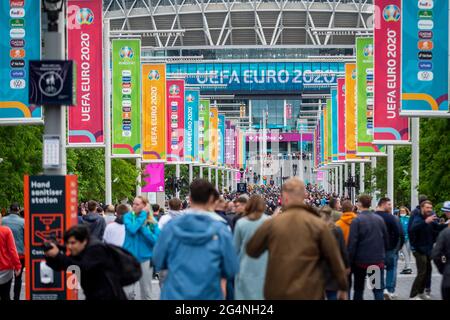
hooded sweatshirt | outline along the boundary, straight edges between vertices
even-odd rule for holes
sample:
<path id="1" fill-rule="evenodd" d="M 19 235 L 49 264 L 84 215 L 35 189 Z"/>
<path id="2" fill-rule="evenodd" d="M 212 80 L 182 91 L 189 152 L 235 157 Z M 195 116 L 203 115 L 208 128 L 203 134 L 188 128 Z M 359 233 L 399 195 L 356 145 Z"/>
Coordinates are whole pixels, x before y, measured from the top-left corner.
<path id="1" fill-rule="evenodd" d="M 169 210 L 167 214 L 161 217 L 158 222 L 159 229 L 162 230 L 163 228 L 168 222 L 174 218 L 175 218 L 184 214 L 184 212 L 182 211 Z"/>
<path id="2" fill-rule="evenodd" d="M 153 261 L 156 270 L 168 269 L 168 274 L 161 291 L 161 300 L 220 300 L 224 299 L 221 287 L 221 278 L 233 279 L 238 270 L 238 261 L 232 241 L 232 236 L 224 223 L 216 220 L 204 212 L 196 212 L 191 210 L 189 213 L 175 219 L 165 226 L 154 249 L 153 256 Z"/>
<path id="3" fill-rule="evenodd" d="M 348 240 L 350 231 L 350 226 L 351 222 L 358 216 L 353 212 L 344 212 L 340 218 L 336 223 L 337 226 L 340 227 L 343 233 L 346 245 L 348 244 Z"/>
<path id="4" fill-rule="evenodd" d="M 95 237 L 96 238 L 101 241 L 103 240 L 104 230 L 105 232 L 106 224 L 105 219 L 97 213 L 95 212 L 89 212 L 88 214 L 82 217 L 82 219 L 83 223 L 87 225 L 89 228 L 91 236 Z"/>

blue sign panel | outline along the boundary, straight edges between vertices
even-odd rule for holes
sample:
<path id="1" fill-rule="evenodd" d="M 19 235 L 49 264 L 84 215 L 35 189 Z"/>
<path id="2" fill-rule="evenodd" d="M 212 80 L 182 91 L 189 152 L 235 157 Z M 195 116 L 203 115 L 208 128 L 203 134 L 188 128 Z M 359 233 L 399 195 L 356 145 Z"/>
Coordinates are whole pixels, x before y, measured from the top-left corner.
<path id="1" fill-rule="evenodd" d="M 344 73 L 344 64 L 335 62 L 220 62 L 202 63 L 176 63 L 167 65 L 167 72 L 189 74 L 185 81 L 189 85 L 209 86 L 214 85 L 224 85 L 227 87 L 211 87 L 211 90 L 227 92 L 250 92 L 259 91 L 272 92 L 276 91 L 287 92 L 297 92 L 301 90 L 310 90 L 329 88 L 330 85 L 336 84 L 336 72 Z M 192 76 L 192 74 L 198 74 L 198 76 Z"/>
<path id="2" fill-rule="evenodd" d="M 408 116 L 450 116 L 448 95 L 449 89 L 449 12 L 449 0 L 421 0 L 406 4 L 405 0 L 402 10 L 403 15 L 402 36 L 402 97 L 401 114 Z"/>
<path id="3" fill-rule="evenodd" d="M 35 121 L 41 119 L 41 107 L 28 106 L 28 93 L 29 89 L 28 76 L 28 60 L 39 60 L 41 43 L 40 38 L 40 1 L 0 1 L 0 73 L 2 76 L 3 82 L 0 88 L 0 121 L 5 120 L 10 121 L 25 122 Z"/>

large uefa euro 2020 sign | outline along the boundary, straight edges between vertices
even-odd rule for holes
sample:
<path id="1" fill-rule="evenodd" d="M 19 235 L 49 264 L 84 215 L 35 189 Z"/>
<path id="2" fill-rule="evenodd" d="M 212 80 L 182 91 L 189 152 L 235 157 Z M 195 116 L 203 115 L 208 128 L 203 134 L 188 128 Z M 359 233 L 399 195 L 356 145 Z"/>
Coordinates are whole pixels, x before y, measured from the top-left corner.
<path id="1" fill-rule="evenodd" d="M 300 90 L 306 90 L 327 89 L 332 85 L 336 85 L 337 76 L 344 73 L 344 64 L 335 62 L 266 62 L 257 61 L 253 62 L 227 62 L 176 63 L 167 65 L 167 73 L 180 73 L 190 75 L 186 79 L 186 83 L 190 85 L 203 85 L 210 86 L 212 90 L 227 92 L 231 91 L 234 92 L 264 91 L 265 93 L 282 92 L 298 92 Z"/>

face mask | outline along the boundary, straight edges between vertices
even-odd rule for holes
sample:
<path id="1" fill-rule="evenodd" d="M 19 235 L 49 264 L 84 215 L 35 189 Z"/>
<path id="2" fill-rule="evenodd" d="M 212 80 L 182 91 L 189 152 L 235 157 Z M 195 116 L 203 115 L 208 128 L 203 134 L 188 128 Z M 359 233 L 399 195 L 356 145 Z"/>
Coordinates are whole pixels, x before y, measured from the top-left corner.
<path id="1" fill-rule="evenodd" d="M 401 217 L 405 217 L 407 215 L 405 213 L 401 213 L 400 215 Z"/>

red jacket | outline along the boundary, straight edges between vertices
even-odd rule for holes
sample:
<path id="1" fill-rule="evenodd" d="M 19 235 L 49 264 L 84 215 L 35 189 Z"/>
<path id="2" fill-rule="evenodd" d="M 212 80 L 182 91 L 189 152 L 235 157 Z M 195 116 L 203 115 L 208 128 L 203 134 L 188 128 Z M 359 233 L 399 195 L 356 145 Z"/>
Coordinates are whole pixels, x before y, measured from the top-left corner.
<path id="1" fill-rule="evenodd" d="M 21 265 L 14 241 L 13 234 L 10 228 L 4 226 L 0 226 L 0 270 L 21 270 Z"/>

